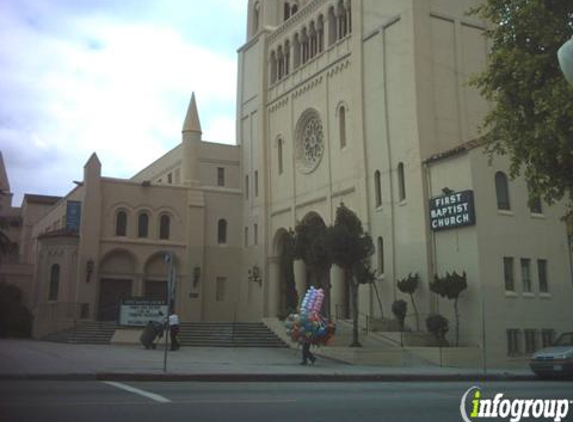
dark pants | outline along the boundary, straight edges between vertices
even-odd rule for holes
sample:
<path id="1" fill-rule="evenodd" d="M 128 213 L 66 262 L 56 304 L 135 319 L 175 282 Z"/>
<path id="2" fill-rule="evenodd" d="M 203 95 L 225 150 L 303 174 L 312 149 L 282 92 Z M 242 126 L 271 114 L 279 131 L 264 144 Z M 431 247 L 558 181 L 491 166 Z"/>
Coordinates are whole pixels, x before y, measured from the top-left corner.
<path id="1" fill-rule="evenodd" d="M 180 344 L 178 338 L 179 328 L 178 324 L 170 327 L 170 332 L 171 350 L 177 350 L 180 348 Z"/>
<path id="2" fill-rule="evenodd" d="M 314 354 L 311 353 L 310 348 L 310 343 L 306 342 L 302 344 L 302 363 L 305 364 L 307 363 L 307 360 L 310 360 L 313 364 L 315 360 L 316 359 L 314 355 Z"/>

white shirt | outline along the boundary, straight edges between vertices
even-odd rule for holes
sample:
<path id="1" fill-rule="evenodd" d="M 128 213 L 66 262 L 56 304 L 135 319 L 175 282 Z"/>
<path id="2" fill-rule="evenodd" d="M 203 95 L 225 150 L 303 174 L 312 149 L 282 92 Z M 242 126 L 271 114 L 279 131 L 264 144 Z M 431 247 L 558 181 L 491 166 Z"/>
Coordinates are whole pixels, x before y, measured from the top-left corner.
<path id="1" fill-rule="evenodd" d="M 179 325 L 179 320 L 178 315 L 174 314 L 173 314 L 169 316 L 169 324 L 170 326 Z"/>

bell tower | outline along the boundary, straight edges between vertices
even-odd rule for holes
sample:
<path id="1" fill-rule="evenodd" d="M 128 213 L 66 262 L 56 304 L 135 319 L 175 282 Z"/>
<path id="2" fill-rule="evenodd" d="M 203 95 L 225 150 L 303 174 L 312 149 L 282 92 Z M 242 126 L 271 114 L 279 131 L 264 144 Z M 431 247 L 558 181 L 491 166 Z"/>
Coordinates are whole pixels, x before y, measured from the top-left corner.
<path id="1" fill-rule="evenodd" d="M 310 2 L 310 0 L 249 0 L 248 5 L 247 32 L 247 42 L 256 36 L 259 32 L 265 28 L 273 29 L 279 26 L 285 21 L 296 14 L 300 9 Z"/>

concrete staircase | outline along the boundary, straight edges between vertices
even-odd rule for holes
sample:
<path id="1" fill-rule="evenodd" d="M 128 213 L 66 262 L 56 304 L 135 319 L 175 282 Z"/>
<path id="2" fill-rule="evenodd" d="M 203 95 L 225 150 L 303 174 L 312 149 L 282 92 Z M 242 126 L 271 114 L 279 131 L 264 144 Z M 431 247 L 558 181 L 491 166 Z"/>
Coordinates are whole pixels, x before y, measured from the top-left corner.
<path id="1" fill-rule="evenodd" d="M 180 326 L 180 332 L 179 336 L 182 346 L 209 347 L 287 347 L 287 345 L 262 323 L 230 322 L 183 322 Z"/>
<path id="2" fill-rule="evenodd" d="M 110 344 L 110 341 L 117 328 L 116 322 L 100 321 L 85 321 L 77 324 L 67 329 L 50 334 L 42 338 L 42 340 L 62 343 L 85 344 Z"/>
<path id="3" fill-rule="evenodd" d="M 262 323 L 224 322 L 182 322 L 180 326 L 180 332 L 179 336 L 182 346 L 193 347 L 288 347 L 284 342 Z M 116 330 L 120 333 L 130 331 L 133 339 L 127 343 L 139 344 L 139 336 L 142 328 L 125 329 L 117 326 L 116 322 L 82 322 L 70 328 L 47 335 L 42 340 L 55 342 L 79 344 L 110 344 Z"/>

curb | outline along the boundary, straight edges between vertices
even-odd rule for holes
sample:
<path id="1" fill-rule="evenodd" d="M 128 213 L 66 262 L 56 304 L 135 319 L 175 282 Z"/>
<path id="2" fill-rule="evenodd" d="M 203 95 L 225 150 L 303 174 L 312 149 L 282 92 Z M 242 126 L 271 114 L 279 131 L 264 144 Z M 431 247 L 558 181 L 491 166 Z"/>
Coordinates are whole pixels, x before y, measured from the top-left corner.
<path id="1" fill-rule="evenodd" d="M 87 373 L 83 374 L 0 374 L 0 381 L 14 380 L 39 381 L 124 381 L 141 382 L 146 381 L 169 382 L 317 382 L 420 382 L 426 382 L 503 381 L 507 382 L 532 381 L 538 380 L 534 375 L 502 374 L 368 374 L 238 374 L 192 374 L 158 373 Z"/>

